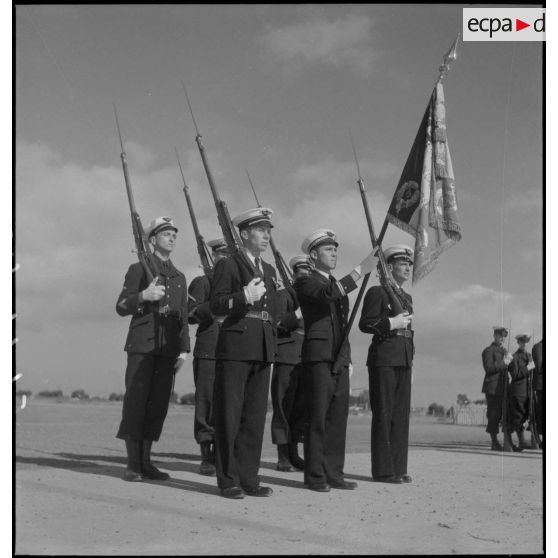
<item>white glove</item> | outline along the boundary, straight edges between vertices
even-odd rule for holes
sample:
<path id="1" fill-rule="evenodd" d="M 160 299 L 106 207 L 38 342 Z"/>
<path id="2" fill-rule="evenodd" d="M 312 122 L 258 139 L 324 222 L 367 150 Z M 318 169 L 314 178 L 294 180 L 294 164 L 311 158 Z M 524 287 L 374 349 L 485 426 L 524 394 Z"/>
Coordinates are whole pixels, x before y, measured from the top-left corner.
<path id="1" fill-rule="evenodd" d="M 527 366 L 527 370 L 530 371 L 534 370 L 535 368 L 534 362 L 530 360 Z"/>
<path id="2" fill-rule="evenodd" d="M 247 303 L 252 304 L 260 300 L 265 293 L 266 289 L 264 284 L 261 278 L 255 277 L 250 282 L 247 286 L 244 287 L 244 291 Z"/>
<path id="3" fill-rule="evenodd" d="M 360 264 L 355 267 L 354 271 L 361 277 L 366 274 L 371 272 L 376 266 L 376 259 L 372 251 Z"/>
<path id="4" fill-rule="evenodd" d="M 353 367 L 352 363 L 349 363 L 348 367 L 349 373 L 349 377 L 351 377 L 353 373 Z"/>
<path id="5" fill-rule="evenodd" d="M 506 354 L 504 358 L 504 363 L 507 365 L 509 365 L 513 359 L 512 355 L 510 353 L 506 353 Z"/>
<path id="6" fill-rule="evenodd" d="M 141 296 L 142 300 L 149 301 L 158 301 L 162 299 L 165 295 L 165 287 L 161 285 L 157 285 L 158 277 L 156 276 L 147 288 L 141 292 Z"/>
<path id="7" fill-rule="evenodd" d="M 405 312 L 393 317 L 389 318 L 391 329 L 405 329 L 412 321 L 413 316 L 408 313 L 409 312 Z"/>

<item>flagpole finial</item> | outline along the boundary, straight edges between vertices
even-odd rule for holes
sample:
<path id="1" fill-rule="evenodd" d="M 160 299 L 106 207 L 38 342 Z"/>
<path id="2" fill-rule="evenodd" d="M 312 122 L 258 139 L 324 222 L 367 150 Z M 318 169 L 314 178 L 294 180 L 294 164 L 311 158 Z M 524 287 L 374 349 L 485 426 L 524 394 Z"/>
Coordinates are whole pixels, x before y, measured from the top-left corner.
<path id="1" fill-rule="evenodd" d="M 452 45 L 448 51 L 444 56 L 443 60 L 443 64 L 439 68 L 439 72 L 438 83 L 443 79 L 450 69 L 451 64 L 457 57 L 457 46 L 460 36 L 459 32 Z"/>

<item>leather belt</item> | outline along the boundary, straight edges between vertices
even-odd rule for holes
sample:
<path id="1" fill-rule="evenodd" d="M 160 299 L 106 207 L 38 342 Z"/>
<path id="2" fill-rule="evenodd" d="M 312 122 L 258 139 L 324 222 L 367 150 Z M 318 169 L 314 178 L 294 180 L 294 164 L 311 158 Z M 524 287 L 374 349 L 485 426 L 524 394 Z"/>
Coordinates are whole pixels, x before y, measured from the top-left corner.
<path id="1" fill-rule="evenodd" d="M 248 311 L 245 315 L 244 317 L 259 319 L 263 321 L 267 321 L 272 322 L 272 316 L 266 311 Z"/>
<path id="2" fill-rule="evenodd" d="M 181 316 L 181 312 L 178 310 L 174 310 L 170 309 L 169 305 L 164 305 L 166 306 L 159 307 L 157 310 L 158 313 L 164 316 L 169 317 L 175 317 L 179 318 Z"/>
<path id="3" fill-rule="evenodd" d="M 412 330 L 404 329 L 399 329 L 395 330 L 395 332 L 396 335 L 401 336 L 408 338 L 413 338 L 414 333 Z"/>
<path id="4" fill-rule="evenodd" d="M 299 335 L 304 336 L 305 334 L 304 329 L 302 328 L 298 328 L 293 332 Z"/>

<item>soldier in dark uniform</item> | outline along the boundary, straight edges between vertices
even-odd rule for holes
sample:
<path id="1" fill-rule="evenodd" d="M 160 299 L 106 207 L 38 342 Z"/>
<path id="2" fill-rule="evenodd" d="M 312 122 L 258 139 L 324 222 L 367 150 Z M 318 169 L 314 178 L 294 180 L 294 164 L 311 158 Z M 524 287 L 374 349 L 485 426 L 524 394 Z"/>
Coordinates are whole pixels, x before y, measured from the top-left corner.
<path id="1" fill-rule="evenodd" d="M 152 442 L 159 439 L 167 412 L 175 373 L 180 369 L 190 348 L 187 319 L 187 286 L 185 276 L 175 268 L 170 259 L 170 255 L 176 245 L 177 229 L 169 217 L 160 217 L 151 222 L 146 231 L 153 250 L 160 274 L 149 284 L 144 269 L 139 262 L 131 265 L 126 275 L 123 288 L 116 305 L 116 312 L 122 316 L 132 315 L 125 348 L 128 354 L 125 378 L 126 390 L 123 403 L 122 417 L 117 437 L 125 440 L 128 459 L 124 480 L 139 481 L 143 479 L 166 480 L 170 477 L 153 466 L 150 459 Z"/>
<path id="2" fill-rule="evenodd" d="M 305 408 L 302 377 L 301 351 L 304 338 L 304 324 L 295 291 L 291 288 L 278 290 L 277 353 L 273 369 L 271 384 L 271 395 L 273 410 L 271 425 L 272 442 L 277 445 L 278 457 L 277 470 L 289 472 L 304 468 L 304 462 L 298 454 L 298 443 L 303 442 L 304 428 L 304 412 Z M 294 275 L 294 280 L 303 275 L 308 275 L 311 271 L 311 265 L 307 256 L 295 256 L 289 263 Z"/>
<path id="3" fill-rule="evenodd" d="M 543 339 L 533 346 L 532 351 L 532 355 L 535 368 L 533 372 L 533 383 L 535 406 L 535 419 L 539 435 L 540 436 L 544 436 L 544 374 L 545 370 L 544 363 L 544 350 Z"/>
<path id="4" fill-rule="evenodd" d="M 524 437 L 524 424 L 528 418 L 529 413 L 528 400 L 527 383 L 530 371 L 535 367 L 530 353 L 525 350 L 526 343 L 530 341 L 530 335 L 526 333 L 522 333 L 515 336 L 519 346 L 509 366 L 509 372 L 511 379 L 509 387 L 509 396 L 510 432 L 516 431 L 519 443 L 515 450 L 520 451 L 529 447 L 525 442 Z"/>
<path id="5" fill-rule="evenodd" d="M 192 280 L 188 288 L 189 302 L 189 310 L 188 323 L 193 324 L 198 324 L 193 355 L 193 370 L 195 386 L 195 406 L 194 433 L 196 441 L 200 446 L 201 460 L 199 471 L 202 475 L 215 475 L 215 464 L 213 413 L 213 392 L 215 373 L 215 347 L 217 342 L 219 327 L 219 320 L 210 312 L 209 303 L 213 276 L 201 275 Z M 221 259 L 228 256 L 228 248 L 224 239 L 216 239 L 206 243 L 212 250 L 213 259 L 215 263 Z"/>
<path id="6" fill-rule="evenodd" d="M 502 419 L 502 414 L 504 393 L 504 389 L 508 383 L 508 366 L 511 361 L 511 356 L 508 352 L 502 345 L 503 340 L 508 334 L 507 328 L 500 326 L 493 326 L 493 342 L 482 351 L 482 360 L 485 376 L 482 387 L 482 393 L 485 394 L 487 402 L 487 423 L 486 432 L 490 434 L 491 440 L 491 449 L 494 451 L 501 451 L 505 448 L 506 451 L 511 451 L 511 442 L 509 439 L 509 428 L 504 433 L 504 447 L 498 441 L 499 424 Z"/>
<path id="7" fill-rule="evenodd" d="M 213 314 L 225 317 L 220 329 L 217 343 L 214 391 L 214 420 L 216 447 L 216 464 L 217 482 L 221 495 L 228 498 L 243 498 L 245 494 L 253 496 L 271 496 L 272 488 L 261 486 L 258 474 L 267 407 L 271 364 L 274 360 L 276 349 L 274 321 L 277 315 L 276 304 L 277 279 L 275 269 L 261 259 L 261 253 L 267 249 L 270 240 L 271 218 L 272 211 L 264 207 L 245 212 L 232 221 L 238 227 L 245 251 L 220 260 L 215 267 L 210 309 Z"/>
<path id="8" fill-rule="evenodd" d="M 369 350 L 367 364 L 369 375 L 369 386 L 372 415 L 371 448 L 372 476 L 375 481 L 399 484 L 413 482 L 407 471 L 409 424 L 412 366 L 414 354 L 414 333 L 411 328 L 412 320 L 412 297 L 402 289 L 402 285 L 410 276 L 413 263 L 413 250 L 405 245 L 396 245 L 385 249 L 384 254 L 388 270 L 398 287 L 407 307 L 410 311 L 395 315 L 390 297 L 383 286 L 373 286 L 365 294 L 359 326 L 361 332 L 374 334 Z"/>
<path id="9" fill-rule="evenodd" d="M 309 489 L 327 493 L 331 488 L 356 489 L 357 483 L 344 480 L 345 443 L 349 401 L 349 380 L 350 346 L 347 339 L 340 351 L 339 347 L 347 322 L 349 305 L 347 294 L 356 288 L 356 282 L 373 267 L 374 259 L 371 254 L 349 274 L 337 281 L 330 273 L 336 267 L 338 243 L 334 232 L 328 229 L 319 229 L 308 236 L 302 243 L 302 251 L 308 255 L 315 268 L 310 275 L 299 277 L 294 284 L 304 320 L 305 334 L 302 350 L 302 361 L 304 365 L 307 420 L 304 442 L 304 480 Z M 338 352 L 341 356 L 338 367 L 333 367 Z"/>

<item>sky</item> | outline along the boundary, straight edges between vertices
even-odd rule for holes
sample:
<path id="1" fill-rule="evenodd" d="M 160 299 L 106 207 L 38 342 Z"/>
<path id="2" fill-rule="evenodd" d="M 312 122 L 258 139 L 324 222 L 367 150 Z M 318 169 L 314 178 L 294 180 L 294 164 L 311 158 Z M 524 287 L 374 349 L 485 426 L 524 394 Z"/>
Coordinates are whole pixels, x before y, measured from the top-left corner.
<path id="1" fill-rule="evenodd" d="M 354 138 L 377 231 L 381 226 L 435 82 L 442 59 L 462 26 L 462 5 L 223 5 L 17 6 L 15 25 L 15 216 L 17 272 L 16 285 L 18 388 L 31 390 L 62 389 L 67 395 L 77 388 L 102 397 L 123 391 L 126 356 L 123 350 L 129 319 L 117 316 L 115 306 L 127 267 L 136 260 L 113 108 L 117 106 L 137 208 L 145 224 L 158 215 L 172 215 L 180 231 L 173 260 L 189 281 L 201 271 L 174 150 L 178 148 L 202 235 L 208 240 L 221 236 L 181 83 L 185 82 L 218 188 L 232 215 L 256 206 L 245 174 L 248 168 L 263 205 L 274 209 L 274 240 L 286 259 L 300 253 L 301 240 L 315 228 L 332 227 L 340 242 L 337 278 L 347 274 L 371 250 L 349 137 L 349 128 Z M 543 65 L 541 42 L 465 42 L 458 45 L 458 57 L 444 81 L 448 139 L 453 163 L 463 239 L 443 254 L 435 270 L 409 290 L 414 298 L 415 355 L 412 402 L 416 406 L 454 403 L 459 392 L 480 400 L 483 375 L 480 352 L 491 342 L 493 325 L 512 325 L 512 336 L 522 331 L 542 336 L 543 226 Z M 371 338 L 354 328 L 351 337 L 354 371 L 350 384 L 355 393 L 367 388 L 366 353 Z M 190 356 L 175 381 L 178 394 L 194 391 Z M 415 243 L 410 236 L 390 225 L 384 243 Z"/>

